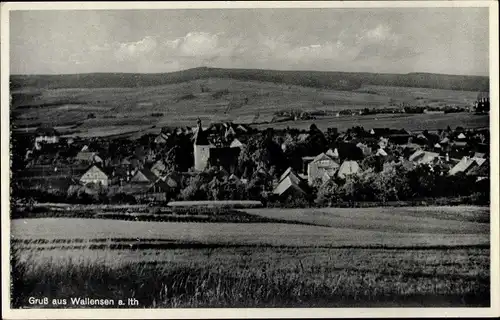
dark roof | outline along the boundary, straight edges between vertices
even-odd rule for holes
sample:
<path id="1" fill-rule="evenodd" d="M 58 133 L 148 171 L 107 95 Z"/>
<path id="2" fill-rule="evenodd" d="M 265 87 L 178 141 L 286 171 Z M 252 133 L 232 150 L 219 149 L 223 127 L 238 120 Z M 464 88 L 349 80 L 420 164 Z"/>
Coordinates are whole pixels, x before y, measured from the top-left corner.
<path id="1" fill-rule="evenodd" d="M 199 125 L 193 137 L 193 141 L 195 145 L 209 145 L 207 134 L 200 125 Z"/>
<path id="2" fill-rule="evenodd" d="M 138 170 L 134 175 L 134 176 L 138 173 L 140 172 L 141 173 L 151 182 L 154 182 L 158 180 L 158 177 L 152 172 L 148 169 L 144 168 L 145 169 Z"/>

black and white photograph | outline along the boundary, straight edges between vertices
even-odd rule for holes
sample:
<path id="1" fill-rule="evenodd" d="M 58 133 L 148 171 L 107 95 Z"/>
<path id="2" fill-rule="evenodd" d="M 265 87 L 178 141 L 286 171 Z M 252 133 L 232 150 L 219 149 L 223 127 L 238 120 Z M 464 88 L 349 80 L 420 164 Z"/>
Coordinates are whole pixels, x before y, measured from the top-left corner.
<path id="1" fill-rule="evenodd" d="M 498 5 L 495 1 L 391 2 L 384 5 L 371 2 L 285 2 L 145 3 L 2 4 L 2 234 L 3 304 L 6 319 L 50 318 L 54 315 L 97 317 L 147 317 L 144 312 L 185 310 L 175 317 L 206 318 L 227 315 L 239 317 L 282 316 L 314 315 L 315 307 L 325 316 L 372 314 L 380 316 L 383 310 L 413 310 L 409 317 L 434 310 L 433 315 L 498 315 Z"/>

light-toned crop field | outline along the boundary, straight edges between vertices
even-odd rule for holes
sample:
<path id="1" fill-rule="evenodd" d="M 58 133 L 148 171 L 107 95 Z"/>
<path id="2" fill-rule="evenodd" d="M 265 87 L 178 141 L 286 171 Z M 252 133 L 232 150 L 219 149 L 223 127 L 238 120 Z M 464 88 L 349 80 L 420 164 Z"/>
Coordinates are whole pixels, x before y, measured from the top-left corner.
<path id="1" fill-rule="evenodd" d="M 26 301 L 29 296 L 47 296 L 51 298 L 74 296 L 95 296 L 112 298 L 135 297 L 142 307 L 273 307 L 294 306 L 312 307 L 479 306 L 489 306 L 489 211 L 486 207 L 429 207 L 346 209 L 244 209 L 248 213 L 285 221 L 289 223 L 190 223 L 150 222 L 71 218 L 25 218 L 11 220 L 14 306 L 27 306 Z M 294 221 L 316 225 L 293 224 Z"/>

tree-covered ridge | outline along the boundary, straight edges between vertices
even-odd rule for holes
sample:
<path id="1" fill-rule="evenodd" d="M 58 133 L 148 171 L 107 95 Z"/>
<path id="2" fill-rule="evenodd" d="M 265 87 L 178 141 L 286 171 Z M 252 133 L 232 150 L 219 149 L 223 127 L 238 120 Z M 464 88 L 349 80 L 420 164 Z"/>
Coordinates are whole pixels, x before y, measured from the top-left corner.
<path id="1" fill-rule="evenodd" d="M 97 73 L 53 75 L 10 75 L 10 90 L 25 88 L 51 89 L 62 88 L 130 88 L 156 86 L 190 81 L 199 79 L 216 78 L 269 82 L 319 88 L 343 90 L 355 90 L 364 85 L 375 85 L 405 87 L 414 87 L 470 91 L 489 91 L 489 77 L 479 76 L 451 75 L 424 73 L 395 74 L 375 73 L 363 73 L 320 71 L 290 71 L 247 69 L 229 69 L 201 67 L 168 73 L 141 74 L 129 73 Z"/>

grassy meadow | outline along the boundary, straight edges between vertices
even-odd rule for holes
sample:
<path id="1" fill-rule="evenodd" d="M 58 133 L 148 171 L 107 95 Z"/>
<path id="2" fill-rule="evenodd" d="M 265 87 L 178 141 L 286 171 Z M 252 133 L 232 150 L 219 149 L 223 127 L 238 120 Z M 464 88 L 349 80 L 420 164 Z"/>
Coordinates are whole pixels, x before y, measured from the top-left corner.
<path id="1" fill-rule="evenodd" d="M 388 107 L 404 103 L 413 105 L 438 107 L 447 105 L 470 106 L 477 99 L 477 92 L 439 89 L 366 85 L 354 90 L 347 91 L 327 88 L 317 88 L 258 81 L 212 78 L 156 86 L 131 88 L 18 88 L 13 92 L 17 97 L 12 106 L 12 125 L 22 129 L 46 124 L 58 127 L 66 127 L 61 133 L 90 137 L 97 136 L 109 136 L 142 132 L 158 132 L 162 126 L 194 126 L 198 117 L 206 123 L 234 120 L 241 116 L 258 114 L 269 115 L 279 111 L 294 109 L 306 111 L 318 111 L 335 112 L 347 109 L 356 110 L 365 108 Z M 352 126 L 354 122 L 370 127 L 379 127 L 384 126 L 414 130 L 445 128 L 448 123 L 452 126 L 477 127 L 488 126 L 488 116 L 478 116 L 462 113 L 441 115 L 377 115 L 358 117 L 349 116 L 336 118 L 326 117 L 313 120 L 320 128 L 337 127 L 342 130 Z M 274 127 L 287 127 L 308 128 L 312 121 L 290 121 L 271 125 Z"/>
<path id="2" fill-rule="evenodd" d="M 13 307 L 30 307 L 27 301 L 29 296 L 56 298 L 76 296 L 119 299 L 133 297 L 139 300 L 139 307 L 410 307 L 489 306 L 489 209 L 480 207 L 403 207 L 390 210 L 382 208 L 352 209 L 245 209 L 244 213 L 270 218 L 274 222 L 224 223 L 198 223 L 127 221 L 103 219 L 59 218 L 15 218 L 11 222 L 13 283 Z"/>

